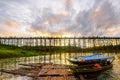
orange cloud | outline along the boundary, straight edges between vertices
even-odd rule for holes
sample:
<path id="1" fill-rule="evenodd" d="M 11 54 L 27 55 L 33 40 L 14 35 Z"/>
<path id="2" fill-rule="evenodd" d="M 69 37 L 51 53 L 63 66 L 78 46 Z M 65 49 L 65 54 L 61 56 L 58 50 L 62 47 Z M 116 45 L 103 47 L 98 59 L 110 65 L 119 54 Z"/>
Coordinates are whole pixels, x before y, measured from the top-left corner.
<path id="1" fill-rule="evenodd" d="M 108 34 L 115 35 L 119 33 L 119 29 L 118 29 L 114 27 L 115 28 L 110 28 L 104 31 L 104 34 Z"/>
<path id="2" fill-rule="evenodd" d="M 12 32 L 7 29 L 5 29 L 1 31 L 1 36 L 7 37 L 11 36 L 15 36 L 16 33 Z"/>
<path id="3" fill-rule="evenodd" d="M 7 21 L 5 22 L 0 22 L 1 25 L 3 25 L 7 26 L 11 28 L 16 28 L 20 25 L 18 24 L 20 23 L 11 21 Z"/>
<path id="4" fill-rule="evenodd" d="M 71 5 L 72 1 L 73 0 L 64 0 L 66 5 L 69 6 L 67 5 Z"/>
<path id="5" fill-rule="evenodd" d="M 5 24 L 12 28 L 16 28 L 20 25 L 19 24 L 18 22 L 8 21 L 10 22 L 6 22 Z"/>
<path id="6" fill-rule="evenodd" d="M 71 37 L 71 36 L 74 36 L 72 33 L 66 31 L 65 27 L 62 27 L 61 30 L 58 33 L 55 33 L 55 34 L 54 33 L 50 33 L 51 32 L 41 31 L 41 30 L 29 30 L 29 32 L 28 32 L 30 36 L 37 36 L 38 38 L 39 36 L 49 36 L 49 37 L 65 37 L 66 36 L 66 37 Z M 44 25 L 43 27 L 45 27 Z M 59 33 L 60 32 L 60 33 Z M 78 36 L 78 35 L 77 35 Z"/>
<path id="7" fill-rule="evenodd" d="M 38 30 L 30 30 L 29 33 L 31 36 L 40 36 L 41 34 L 42 33 Z"/>
<path id="8" fill-rule="evenodd" d="M 66 15 L 67 17 L 68 13 L 67 11 L 62 11 L 60 14 L 60 15 L 65 17 Z"/>

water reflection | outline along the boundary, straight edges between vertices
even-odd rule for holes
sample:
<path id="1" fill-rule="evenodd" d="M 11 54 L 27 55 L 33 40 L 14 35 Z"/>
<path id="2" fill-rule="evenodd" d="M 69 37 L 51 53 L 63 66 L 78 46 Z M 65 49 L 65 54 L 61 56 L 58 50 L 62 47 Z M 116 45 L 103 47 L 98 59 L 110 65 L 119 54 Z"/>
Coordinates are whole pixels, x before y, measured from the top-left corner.
<path id="1" fill-rule="evenodd" d="M 78 55 L 83 55 L 81 56 L 93 54 L 91 53 L 61 53 L 57 54 L 53 54 L 44 56 L 28 57 L 15 58 L 5 59 L 1 59 L 0 62 L 0 69 L 13 69 L 18 68 L 21 66 L 17 64 L 24 63 L 34 63 L 45 62 L 49 62 L 61 64 L 69 64 L 69 61 L 68 63 L 67 58 L 72 57 Z M 99 75 L 98 80 L 120 80 L 120 54 L 110 53 L 111 54 L 105 53 L 101 53 L 105 55 L 110 55 L 115 56 L 115 59 L 113 63 L 113 67 L 112 69 L 105 72 L 100 76 Z M 32 80 L 31 78 L 24 76 L 24 77 L 12 75 L 4 73 L 0 73 L 0 80 Z"/>

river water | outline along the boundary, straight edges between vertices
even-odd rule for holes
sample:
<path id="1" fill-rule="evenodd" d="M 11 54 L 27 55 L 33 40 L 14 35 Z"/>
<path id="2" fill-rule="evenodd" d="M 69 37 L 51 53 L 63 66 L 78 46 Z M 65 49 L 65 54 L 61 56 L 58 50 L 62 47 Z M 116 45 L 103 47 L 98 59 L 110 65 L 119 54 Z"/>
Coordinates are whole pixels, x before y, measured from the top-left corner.
<path id="1" fill-rule="evenodd" d="M 91 53 L 58 53 L 60 54 L 55 54 L 44 56 L 27 57 L 16 58 L 0 59 L 0 69 L 9 69 L 7 70 L 15 69 L 21 67 L 19 64 L 22 63 L 34 63 L 45 62 L 49 62 L 61 64 L 71 64 L 65 59 L 71 57 L 78 55 L 79 55 L 83 56 L 93 54 Z M 101 53 L 104 55 L 106 55 L 115 56 L 115 60 L 113 62 L 113 68 L 105 72 L 100 76 L 99 75 L 98 80 L 120 80 L 120 53 L 108 53 L 110 54 L 106 53 Z M 0 80 L 32 80 L 31 78 L 24 76 L 25 77 L 21 76 L 18 76 L 5 73 L 0 73 Z"/>

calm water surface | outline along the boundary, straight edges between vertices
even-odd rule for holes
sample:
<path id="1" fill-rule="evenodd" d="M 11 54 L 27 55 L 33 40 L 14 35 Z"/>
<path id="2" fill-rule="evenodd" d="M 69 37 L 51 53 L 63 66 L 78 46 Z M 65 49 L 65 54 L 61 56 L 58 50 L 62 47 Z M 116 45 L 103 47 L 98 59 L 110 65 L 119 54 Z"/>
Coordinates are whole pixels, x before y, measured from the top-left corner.
<path id="1" fill-rule="evenodd" d="M 69 62 L 65 59 L 71 57 L 78 55 L 83 55 L 81 56 L 93 54 L 91 53 L 61 53 L 59 54 L 54 54 L 45 56 L 47 57 L 42 56 L 30 57 L 15 58 L 5 59 L 0 59 L 0 69 L 13 69 L 18 68 L 21 66 L 17 64 L 24 63 L 32 63 L 47 62 L 51 62 L 61 64 L 69 64 Z M 113 63 L 113 67 L 112 69 L 105 72 L 100 76 L 99 75 L 98 80 L 120 80 L 120 53 L 114 54 L 116 53 L 108 53 L 110 54 L 106 53 L 102 53 L 105 55 L 110 55 L 115 56 L 115 59 Z M 21 76 L 18 76 L 4 73 L 0 73 L 0 80 L 32 80 L 31 78 L 24 76 L 25 77 Z"/>

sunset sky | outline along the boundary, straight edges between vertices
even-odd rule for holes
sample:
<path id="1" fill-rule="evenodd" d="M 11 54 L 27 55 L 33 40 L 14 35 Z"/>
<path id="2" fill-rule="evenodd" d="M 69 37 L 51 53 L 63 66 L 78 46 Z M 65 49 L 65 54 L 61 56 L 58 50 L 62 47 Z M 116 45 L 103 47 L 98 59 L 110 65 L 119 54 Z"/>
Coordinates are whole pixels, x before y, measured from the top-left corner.
<path id="1" fill-rule="evenodd" d="M 120 37 L 120 0 L 0 0 L 0 36 L 105 36 Z"/>

